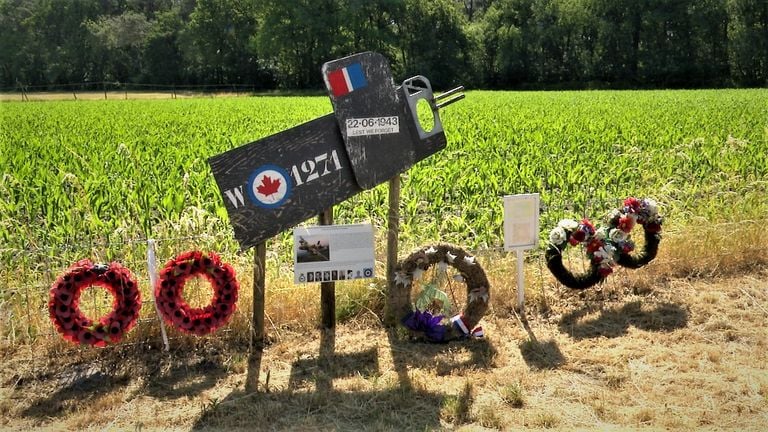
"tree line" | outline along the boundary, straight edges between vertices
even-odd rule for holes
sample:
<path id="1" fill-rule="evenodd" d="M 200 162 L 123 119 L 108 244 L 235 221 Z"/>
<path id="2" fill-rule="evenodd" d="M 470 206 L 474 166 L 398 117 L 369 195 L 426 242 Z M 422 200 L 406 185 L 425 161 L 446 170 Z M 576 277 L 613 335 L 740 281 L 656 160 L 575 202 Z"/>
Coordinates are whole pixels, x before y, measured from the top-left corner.
<path id="1" fill-rule="evenodd" d="M 768 0 L 218 0 L 0 0 L 0 87 L 33 86 L 42 89 L 70 83 L 97 82 L 145 83 L 167 85 L 248 85 L 255 89 L 321 89 L 320 64 L 356 52 L 374 50 L 389 57 L 396 78 L 425 74 L 437 89 L 460 83 L 473 88 L 614 88 L 757 86 L 768 85 Z"/>

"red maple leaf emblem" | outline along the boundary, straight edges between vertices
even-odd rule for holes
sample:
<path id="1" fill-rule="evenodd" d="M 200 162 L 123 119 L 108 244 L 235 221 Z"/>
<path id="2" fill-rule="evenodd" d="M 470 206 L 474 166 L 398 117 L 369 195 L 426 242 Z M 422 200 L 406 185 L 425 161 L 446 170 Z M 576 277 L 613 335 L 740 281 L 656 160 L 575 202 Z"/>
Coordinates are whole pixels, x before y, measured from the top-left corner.
<path id="1" fill-rule="evenodd" d="M 278 192 L 281 183 L 280 179 L 273 179 L 266 175 L 262 177 L 261 185 L 257 187 L 257 191 L 261 194 L 268 196 Z"/>

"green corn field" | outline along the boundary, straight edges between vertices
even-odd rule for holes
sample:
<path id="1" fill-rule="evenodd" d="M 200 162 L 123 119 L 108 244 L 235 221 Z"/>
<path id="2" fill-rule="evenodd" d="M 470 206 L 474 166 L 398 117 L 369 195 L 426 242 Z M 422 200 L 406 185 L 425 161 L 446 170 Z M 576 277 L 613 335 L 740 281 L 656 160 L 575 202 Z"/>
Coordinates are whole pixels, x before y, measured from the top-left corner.
<path id="1" fill-rule="evenodd" d="M 580 214 L 587 209 L 608 209 L 624 195 L 650 196 L 659 201 L 671 222 L 685 224 L 692 216 L 724 221 L 765 214 L 768 163 L 768 90 L 579 92 L 470 92 L 465 100 L 442 111 L 449 148 L 425 160 L 403 175 L 402 217 L 404 242 L 415 247 L 424 239 L 438 238 L 472 247 L 499 246 L 502 221 L 500 198 L 504 194 L 540 192 L 544 205 Z M 65 246 L 88 241 L 207 234 L 231 248 L 235 247 L 223 203 L 206 161 L 208 157 L 331 112 L 326 97 L 256 97 L 252 98 L 176 100 L 4 103 L 0 106 L 0 239 L 3 251 Z M 370 221 L 383 226 L 386 213 L 386 185 L 354 197 L 336 210 L 338 222 Z M 543 219 L 542 228 L 557 221 Z"/>

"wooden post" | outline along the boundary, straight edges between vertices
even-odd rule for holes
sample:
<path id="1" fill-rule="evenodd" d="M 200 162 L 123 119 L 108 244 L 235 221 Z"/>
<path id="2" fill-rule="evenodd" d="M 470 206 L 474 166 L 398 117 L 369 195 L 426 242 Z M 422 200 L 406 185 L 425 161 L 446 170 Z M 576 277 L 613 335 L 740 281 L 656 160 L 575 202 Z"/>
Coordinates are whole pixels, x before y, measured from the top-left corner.
<path id="1" fill-rule="evenodd" d="M 254 325 L 254 332 L 252 336 L 255 346 L 259 347 L 263 347 L 265 338 L 264 322 L 265 300 L 266 246 L 266 242 L 261 242 L 255 246 L 254 254 L 253 295 L 253 309 L 252 314 Z"/>
<path id="2" fill-rule="evenodd" d="M 248 360 L 248 368 L 245 387 L 247 392 L 252 392 L 257 391 L 260 366 L 265 338 L 264 322 L 265 298 L 265 281 L 266 259 L 266 242 L 261 242 L 254 247 L 253 294 L 253 306 L 252 317 L 253 327 L 251 335 L 249 359 Z"/>
<path id="3" fill-rule="evenodd" d="M 335 329 L 335 282 L 321 282 L 321 300 L 322 326 L 326 329 Z M 333 208 L 331 207 L 322 212 L 318 217 L 318 221 L 319 225 L 333 225 Z"/>
<path id="4" fill-rule="evenodd" d="M 518 282 L 517 293 L 517 303 L 518 309 L 523 316 L 525 312 L 525 294 L 524 271 L 524 250 L 520 249 L 516 249 L 517 261 L 517 278 Z"/>
<path id="5" fill-rule="evenodd" d="M 387 255 L 386 274 L 387 298 L 385 316 L 385 325 L 389 326 L 393 326 L 397 325 L 399 319 L 398 314 L 402 307 L 402 300 L 396 295 L 395 284 L 395 270 L 398 260 L 399 224 L 400 188 L 400 176 L 398 175 L 389 180 L 389 203 L 387 233 Z"/>

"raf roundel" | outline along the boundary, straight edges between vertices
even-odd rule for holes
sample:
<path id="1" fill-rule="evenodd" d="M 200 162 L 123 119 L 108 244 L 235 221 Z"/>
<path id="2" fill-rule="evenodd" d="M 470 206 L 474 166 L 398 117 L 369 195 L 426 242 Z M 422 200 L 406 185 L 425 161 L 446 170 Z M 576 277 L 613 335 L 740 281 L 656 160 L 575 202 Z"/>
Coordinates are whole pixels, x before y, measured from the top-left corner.
<path id="1" fill-rule="evenodd" d="M 253 203 L 264 208 L 275 208 L 281 206 L 290 196 L 292 188 L 292 184 L 290 176 L 284 169 L 273 165 L 264 165 L 255 170 L 248 182 L 247 187 L 249 196 Z"/>

